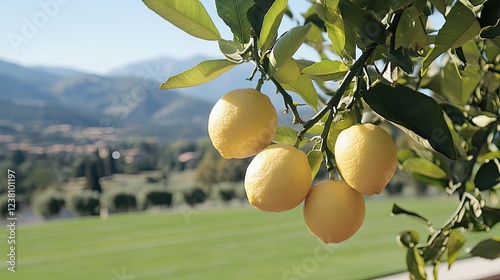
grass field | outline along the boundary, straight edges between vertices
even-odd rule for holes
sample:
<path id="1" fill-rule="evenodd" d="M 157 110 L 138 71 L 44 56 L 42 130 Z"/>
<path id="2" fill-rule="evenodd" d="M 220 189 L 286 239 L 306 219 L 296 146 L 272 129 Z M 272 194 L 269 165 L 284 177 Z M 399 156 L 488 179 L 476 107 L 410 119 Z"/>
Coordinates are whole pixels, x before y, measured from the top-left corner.
<path id="1" fill-rule="evenodd" d="M 17 232 L 17 255 L 18 261 L 15 274 L 7 271 L 6 259 L 7 249 L 7 231 L 4 225 L 0 231 L 0 279 L 40 279 L 44 280 L 73 279 L 137 280 L 144 279 L 365 279 L 405 270 L 405 252 L 395 243 L 395 236 L 400 231 L 408 228 L 421 229 L 418 223 L 406 217 L 393 217 L 389 215 L 394 199 L 367 200 L 367 213 L 365 223 L 359 232 L 351 239 L 339 245 L 325 245 L 318 242 L 308 231 L 304 224 L 300 207 L 287 213 L 277 214 L 264 213 L 246 205 L 222 209 L 201 210 L 187 209 L 157 213 L 140 213 L 112 215 L 105 220 L 97 218 L 88 218 L 54 221 L 39 225 L 19 225 Z M 427 216 L 437 225 L 443 223 L 455 205 L 455 199 L 433 199 L 420 200 L 397 199 L 398 204 L 409 209 L 414 209 Z M 466 246 L 471 246 L 485 235 L 468 233 Z M 500 233 L 498 226 L 487 236 Z"/>

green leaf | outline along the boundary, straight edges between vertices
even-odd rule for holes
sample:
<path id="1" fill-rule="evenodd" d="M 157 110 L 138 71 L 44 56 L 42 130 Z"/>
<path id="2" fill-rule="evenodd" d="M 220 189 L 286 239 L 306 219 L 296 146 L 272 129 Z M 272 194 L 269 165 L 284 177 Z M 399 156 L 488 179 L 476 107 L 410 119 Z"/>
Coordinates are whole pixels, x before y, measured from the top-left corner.
<path id="1" fill-rule="evenodd" d="M 281 126 L 277 128 L 273 141 L 273 142 L 277 143 L 281 143 L 294 145 L 297 139 L 298 132 L 295 130 L 291 128 L 285 126 Z"/>
<path id="2" fill-rule="evenodd" d="M 226 24 L 231 30 L 236 40 L 242 44 L 249 42 L 250 36 L 250 23 L 247 18 L 247 13 L 253 2 L 246 0 L 215 0 L 217 12 L 219 16 Z"/>
<path id="3" fill-rule="evenodd" d="M 240 54 L 240 50 L 237 45 L 233 41 L 225 40 L 222 39 L 218 41 L 219 48 L 222 53 L 228 60 L 233 62 L 235 63 L 239 63 L 243 62 L 243 58 Z"/>
<path id="4" fill-rule="evenodd" d="M 497 0 L 488 0 L 484 2 L 483 6 L 479 20 L 481 28 L 482 27 L 493 26 L 497 24 L 499 19 L 500 9 L 500 2 Z"/>
<path id="5" fill-rule="evenodd" d="M 288 0 L 276 0 L 272 5 L 265 15 L 263 21 L 262 28 L 260 33 L 259 44 L 261 50 L 267 50 L 272 44 L 277 36 L 277 32 L 284 14 L 287 9 Z"/>
<path id="6" fill-rule="evenodd" d="M 293 56 L 293 55 L 302 44 L 306 38 L 312 24 L 308 23 L 307 25 L 295 27 L 289 30 L 282 36 L 277 40 L 275 45 L 271 52 L 269 59 L 271 65 L 276 69 L 284 63 Z"/>
<path id="7" fill-rule="evenodd" d="M 408 49 L 406 49 L 402 47 L 398 48 L 399 49 L 388 51 L 390 52 L 385 52 L 384 55 L 388 58 L 398 67 L 408 74 L 411 74 L 413 71 L 413 62 L 410 57 Z"/>
<path id="8" fill-rule="evenodd" d="M 321 151 L 319 150 L 312 150 L 308 152 L 307 156 L 309 164 L 311 168 L 312 174 L 312 178 L 314 179 L 320 168 L 323 160 L 323 155 Z"/>
<path id="9" fill-rule="evenodd" d="M 411 173 L 415 173 L 423 175 L 429 177 L 437 179 L 442 179 L 447 178 L 447 173 L 438 166 L 432 162 L 428 160 L 422 158 L 414 157 L 415 158 L 410 158 L 403 162 L 402 167 L 405 170 Z"/>
<path id="10" fill-rule="evenodd" d="M 446 11 L 446 4 L 447 6 L 446 0 L 429 0 L 430 3 L 435 6 L 435 7 L 441 14 L 445 15 Z"/>
<path id="11" fill-rule="evenodd" d="M 309 105 L 316 111 L 318 106 L 318 94 L 310 78 L 304 75 L 300 75 L 296 80 L 292 82 L 287 84 L 283 84 L 283 86 L 286 90 L 290 90 L 295 92 Z"/>
<path id="12" fill-rule="evenodd" d="M 259 36 L 261 32 L 262 27 L 264 18 L 266 13 L 267 13 L 274 1 L 275 0 L 255 0 L 252 2 L 254 2 L 252 6 L 248 9 L 247 16 L 252 28 L 256 33 Z"/>
<path id="13" fill-rule="evenodd" d="M 449 186 L 449 180 L 447 179 L 438 179 L 430 177 L 417 173 L 412 173 L 412 176 L 416 179 L 421 182 L 439 187 L 442 189 L 447 189 Z"/>
<path id="14" fill-rule="evenodd" d="M 399 244 L 405 248 L 411 248 L 417 244 L 419 243 L 420 235 L 419 237 L 419 232 L 414 230 L 407 230 L 409 231 L 404 231 L 399 233 L 396 238 Z"/>
<path id="15" fill-rule="evenodd" d="M 397 158 L 399 163 L 402 164 L 408 159 L 415 157 L 415 153 L 412 150 L 408 149 L 399 149 L 397 152 Z"/>
<path id="16" fill-rule="evenodd" d="M 411 275 L 411 279 L 424 280 L 426 279 L 425 265 L 425 261 L 424 260 L 415 247 L 413 247 L 408 249 L 407 254 L 406 260 L 408 271 Z"/>
<path id="17" fill-rule="evenodd" d="M 475 176 L 474 181 L 475 187 L 481 191 L 489 190 L 500 184 L 500 173 L 498 161 L 497 159 L 493 159 L 481 165 Z"/>
<path id="18" fill-rule="evenodd" d="M 364 93 L 364 99 L 369 106 L 376 112 L 388 120 L 408 130 L 403 130 L 418 142 L 426 147 L 431 148 L 454 160 L 457 159 L 457 153 L 454 146 L 453 139 L 447 124 L 444 118 L 442 109 L 434 99 L 414 90 L 402 85 L 392 87 L 379 83 Z"/>
<path id="19" fill-rule="evenodd" d="M 492 39 L 498 36 L 500 36 L 500 19 L 495 26 L 489 26 L 482 29 L 480 35 L 481 38 L 485 38 Z"/>
<path id="20" fill-rule="evenodd" d="M 431 261 L 439 260 L 443 253 L 446 248 L 445 244 L 447 239 L 447 234 L 448 236 L 451 231 L 452 230 L 438 230 L 439 234 L 433 239 L 432 239 L 431 243 L 426 246 L 423 251 L 423 255 L 422 256 L 424 260 L 424 262 Z"/>
<path id="21" fill-rule="evenodd" d="M 500 222 L 500 209 L 487 206 L 482 207 L 482 216 L 483 222 L 487 227 L 491 228 Z"/>
<path id="22" fill-rule="evenodd" d="M 339 0 L 339 8 L 345 23 L 356 32 L 363 37 L 371 40 L 379 44 L 384 44 L 386 39 L 386 34 L 384 25 L 380 22 L 377 19 L 373 14 L 368 11 L 361 8 L 356 4 L 349 0 Z"/>
<path id="23" fill-rule="evenodd" d="M 484 258 L 492 260 L 500 257 L 500 237 L 495 237 L 493 238 L 487 239 L 480 242 L 473 248 L 470 250 L 470 254 Z"/>
<path id="24" fill-rule="evenodd" d="M 461 249 L 465 243 L 466 239 L 465 238 L 457 229 L 451 231 L 448 242 L 446 245 L 447 251 L 447 256 L 448 268 L 450 268 L 457 258 L 459 254 Z"/>
<path id="25" fill-rule="evenodd" d="M 393 208 L 392 209 L 391 214 L 396 215 L 400 215 L 402 214 L 407 215 L 418 220 L 419 221 L 423 223 L 428 227 L 430 227 L 432 226 L 431 222 L 422 216 L 414 212 L 409 211 L 404 209 L 400 207 L 396 204 L 393 204 Z"/>
<path id="26" fill-rule="evenodd" d="M 222 74 L 228 71 L 238 64 L 227 60 L 210 60 L 204 61 L 189 69 L 179 74 L 169 77 L 165 82 L 160 85 L 160 89 L 163 90 L 175 88 L 189 87 L 199 85 L 210 81 L 216 78 Z"/>
<path id="27" fill-rule="evenodd" d="M 396 11 L 404 8 L 414 3 L 416 1 L 414 0 L 393 0 L 391 4 L 391 9 L 394 11 Z"/>
<path id="28" fill-rule="evenodd" d="M 355 58 L 355 39 L 354 34 L 346 28 L 343 20 L 340 18 L 333 23 L 326 23 L 327 30 L 327 34 L 332 44 L 333 51 L 339 56 L 349 61 Z"/>
<path id="29" fill-rule="evenodd" d="M 449 49 L 454 49 L 463 45 L 464 43 L 478 35 L 481 29 L 479 24 L 473 11 L 459 1 L 457 1 L 446 17 L 446 20 L 443 26 L 439 31 L 435 39 L 435 46 L 427 55 L 424 59 L 421 71 L 423 75 L 432 62 L 443 53 Z"/>
<path id="30" fill-rule="evenodd" d="M 171 23 L 189 34 L 196 37 L 207 40 L 217 40 L 221 39 L 220 33 L 213 22 L 211 18 L 199 0 L 143 0 L 146 6 Z"/>
<path id="31" fill-rule="evenodd" d="M 313 79 L 325 80 L 326 81 L 330 80 L 337 81 L 343 78 L 349 69 L 346 65 L 339 61 L 335 60 L 326 60 L 315 63 L 303 69 L 301 73 L 305 74 Z"/>

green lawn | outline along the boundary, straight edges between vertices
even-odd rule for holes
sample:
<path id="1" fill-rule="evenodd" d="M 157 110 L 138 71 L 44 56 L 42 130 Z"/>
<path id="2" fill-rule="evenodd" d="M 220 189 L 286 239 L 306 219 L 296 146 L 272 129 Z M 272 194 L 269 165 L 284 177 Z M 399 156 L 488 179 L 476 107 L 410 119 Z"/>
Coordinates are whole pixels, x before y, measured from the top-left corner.
<path id="1" fill-rule="evenodd" d="M 66 280 L 85 279 L 125 280 L 154 279 L 356 279 L 369 278 L 400 271 L 405 269 L 405 254 L 395 241 L 395 235 L 402 229 L 411 228 L 420 229 L 419 223 L 405 217 L 393 217 L 389 215 L 393 200 L 389 199 L 367 200 L 367 213 L 365 222 L 360 231 L 351 239 L 341 244 L 324 245 L 318 242 L 308 231 L 304 224 L 300 207 L 290 212 L 279 214 L 266 213 L 246 206 L 201 211 L 189 209 L 157 213 L 141 213 L 112 215 L 106 220 L 95 218 L 60 220 L 38 225 L 20 225 L 17 232 L 18 249 L 17 253 L 18 261 L 16 274 L 7 271 L 6 263 L 7 245 L 7 231 L 4 225 L 0 231 L 0 279 L 62 279 Z M 397 199 L 398 204 L 409 209 L 421 209 L 421 213 L 428 216 L 439 226 L 455 206 L 455 200 L 439 199 L 413 200 L 409 199 Z M 469 234 L 466 246 L 470 246 L 486 235 Z M 500 231 L 497 226 L 493 233 L 498 235 Z"/>

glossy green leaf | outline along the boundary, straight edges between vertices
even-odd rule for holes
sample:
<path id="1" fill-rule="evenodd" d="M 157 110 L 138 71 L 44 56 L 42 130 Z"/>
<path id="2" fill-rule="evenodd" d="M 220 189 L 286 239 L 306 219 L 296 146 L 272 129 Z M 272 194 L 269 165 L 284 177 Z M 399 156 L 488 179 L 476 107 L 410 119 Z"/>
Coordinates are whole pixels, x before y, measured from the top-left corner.
<path id="1" fill-rule="evenodd" d="M 393 87 L 379 83 L 371 88 L 363 95 L 366 102 L 373 110 L 388 120 L 408 130 L 403 130 L 418 142 L 426 147 L 431 148 L 441 153 L 451 159 L 457 159 L 457 154 L 449 128 L 444 118 L 442 109 L 434 99 L 414 90 L 402 85 L 398 85 Z"/>
<path id="2" fill-rule="evenodd" d="M 282 20 L 284 14 L 287 9 L 288 0 L 276 0 L 272 5 L 265 15 L 263 21 L 262 28 L 260 33 L 259 44 L 261 50 L 267 50 L 272 44 L 277 37 L 277 32 Z"/>
<path id="3" fill-rule="evenodd" d="M 199 0 L 143 0 L 146 6 L 171 23 L 189 34 L 196 37 L 207 40 L 219 40 L 221 37 L 219 32 L 206 10 Z"/>
<path id="4" fill-rule="evenodd" d="M 267 13 L 274 1 L 275 0 L 256 0 L 252 1 L 248 0 L 250 2 L 254 2 L 252 6 L 248 9 L 247 16 L 253 30 L 256 32 L 257 36 L 259 36 L 261 32 L 262 27 L 265 15 Z"/>
<path id="5" fill-rule="evenodd" d="M 495 237 L 493 238 L 487 239 L 480 242 L 473 248 L 470 250 L 470 254 L 484 258 L 492 260 L 500 257 L 500 237 Z"/>
<path id="6" fill-rule="evenodd" d="M 386 37 L 385 26 L 371 13 L 365 10 L 360 7 L 355 3 L 349 0 L 339 0 L 339 8 L 345 23 L 352 29 L 356 32 L 363 37 L 371 40 L 377 43 L 381 44 L 385 44 Z"/>
<path id="7" fill-rule="evenodd" d="M 240 50 L 236 44 L 235 42 L 222 39 L 218 41 L 219 48 L 223 55 L 229 60 L 236 63 L 240 63 L 243 62 L 243 58 L 240 54 Z"/>
<path id="8" fill-rule="evenodd" d="M 319 150 L 312 150 L 308 152 L 307 156 L 309 164 L 311 168 L 312 176 L 313 180 L 315 178 L 321 166 L 321 164 L 323 160 L 323 155 L 321 151 Z"/>
<path id="9" fill-rule="evenodd" d="M 326 60 L 315 63 L 303 69 L 301 73 L 305 74 L 313 79 L 325 80 L 330 80 L 337 81 L 342 79 L 348 71 L 350 69 L 346 65 L 339 61 L 335 60 Z"/>
<path id="10" fill-rule="evenodd" d="M 343 20 L 340 18 L 333 23 L 326 23 L 327 30 L 327 34 L 332 44 L 333 51 L 338 55 L 343 58 L 349 61 L 354 59 L 356 46 L 355 45 L 355 40 L 354 33 L 348 30 L 345 25 Z"/>
<path id="11" fill-rule="evenodd" d="M 388 58 L 389 58 L 392 63 L 396 66 L 400 68 L 405 72 L 410 75 L 413 71 L 413 62 L 409 54 L 409 50 L 402 47 L 401 47 L 395 50 L 390 50 L 389 52 L 385 52 L 384 55 Z"/>
<path id="12" fill-rule="evenodd" d="M 295 92 L 309 105 L 316 111 L 318 107 L 318 94 L 310 78 L 304 75 L 300 75 L 296 80 L 292 82 L 287 84 L 283 84 L 284 88 Z"/>
<path id="13" fill-rule="evenodd" d="M 500 168 L 498 163 L 498 159 L 493 159 L 481 165 L 475 176 L 474 181 L 475 187 L 481 191 L 489 190 L 494 188 L 495 186 L 499 186 L 500 182 Z"/>
<path id="14" fill-rule="evenodd" d="M 204 61 L 189 69 L 179 74 L 169 77 L 165 82 L 160 85 L 160 89 L 163 90 L 175 88 L 189 87 L 199 85 L 210 81 L 216 78 L 222 74 L 228 71 L 238 64 L 227 60 L 210 60 Z"/>
<path id="15" fill-rule="evenodd" d="M 481 29 L 479 24 L 473 11 L 459 1 L 458 0 L 447 15 L 446 20 L 443 26 L 439 31 L 435 39 L 435 46 L 427 55 L 424 59 L 421 71 L 423 75 L 428 67 L 435 59 L 448 50 L 457 48 L 464 44 L 464 43 L 478 35 Z"/>
<path id="16" fill-rule="evenodd" d="M 339 56 L 348 61 L 352 61 L 356 55 L 356 45 L 354 35 L 345 24 L 339 9 L 339 0 L 331 1 L 321 0 L 316 2 L 315 10 L 317 15 L 324 21 L 328 37 L 332 45 L 333 51 Z"/>
<path id="17" fill-rule="evenodd" d="M 310 29 L 312 24 L 308 23 L 307 25 L 295 27 L 289 30 L 282 36 L 277 40 L 275 45 L 270 54 L 269 59 L 271 65 L 275 68 L 277 68 L 284 63 L 293 56 L 293 55 L 302 44 L 305 40 Z"/>
<path id="18" fill-rule="evenodd" d="M 425 266 L 425 262 L 424 260 L 415 247 L 412 247 L 407 250 L 406 262 L 407 264 L 408 271 L 411 275 L 411 279 L 421 280 L 425 280 L 426 278 Z"/>
<path id="19" fill-rule="evenodd" d="M 419 181 L 424 183 L 438 187 L 444 190 L 448 188 L 449 186 L 449 180 L 447 179 L 438 179 L 430 177 L 417 173 L 412 173 L 412 176 Z"/>
<path id="20" fill-rule="evenodd" d="M 250 38 L 250 23 L 247 18 L 247 14 L 248 10 L 253 3 L 253 1 L 243 0 L 215 0 L 217 12 L 219 16 L 231 30 L 233 34 L 235 39 L 242 44 L 244 44 L 248 42 Z"/>
<path id="21" fill-rule="evenodd" d="M 273 142 L 278 143 L 290 144 L 292 145 L 296 143 L 298 133 L 297 131 L 291 128 L 285 126 L 281 126 L 277 128 L 273 141 Z"/>
<path id="22" fill-rule="evenodd" d="M 321 0 L 316 2 L 315 10 L 317 15 L 323 20 L 326 28 L 328 37 L 331 41 L 333 50 L 338 56 L 343 58 L 344 60 L 351 61 L 355 58 L 355 40 L 354 33 L 350 31 L 345 24 L 339 9 L 339 0 L 328 1 L 326 0 Z"/>
<path id="23" fill-rule="evenodd" d="M 432 162 L 422 158 L 414 157 L 415 158 L 410 158 L 403 162 L 402 167 L 405 170 L 411 173 L 415 173 L 423 175 L 429 177 L 439 179 L 447 178 L 447 173 L 438 166 Z"/>
<path id="24" fill-rule="evenodd" d="M 457 258 L 459 254 L 461 249 L 465 243 L 466 239 L 465 238 L 457 229 L 451 231 L 448 242 L 446 245 L 447 251 L 447 256 L 448 268 L 450 268 Z"/>
<path id="25" fill-rule="evenodd" d="M 447 6 L 446 0 L 429 0 L 429 1 L 441 14 L 445 15 L 446 11 L 446 4 Z"/>

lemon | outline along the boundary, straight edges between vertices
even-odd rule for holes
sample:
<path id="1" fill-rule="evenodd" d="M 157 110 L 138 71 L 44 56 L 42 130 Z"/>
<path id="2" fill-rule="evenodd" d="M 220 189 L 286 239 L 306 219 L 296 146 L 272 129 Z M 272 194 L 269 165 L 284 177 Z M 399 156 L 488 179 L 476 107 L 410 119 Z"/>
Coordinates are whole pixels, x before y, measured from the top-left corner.
<path id="1" fill-rule="evenodd" d="M 363 223 L 365 215 L 365 204 L 363 196 L 358 192 L 351 188 L 346 182 L 337 180 L 327 180 L 319 183 L 311 189 L 305 200 L 303 209 L 304 219 L 307 226 L 311 233 L 326 243 L 339 243 L 346 240 L 354 235 L 359 229 Z"/>
<path id="2" fill-rule="evenodd" d="M 246 158 L 255 155 L 269 145 L 275 134 L 277 127 L 277 115 L 276 110 L 267 96 L 254 89 L 247 88 L 245 89 L 238 89 L 228 92 L 218 100 L 212 109 L 208 121 L 208 133 L 214 147 L 218 150 L 222 157 L 227 159 L 234 158 Z"/>
<path id="3" fill-rule="evenodd" d="M 301 73 L 301 69 L 297 63 L 294 59 L 291 58 L 287 60 L 278 68 L 277 68 L 273 74 L 273 77 L 279 82 L 283 84 L 287 84 L 297 80 L 297 79 Z"/>
<path id="4" fill-rule="evenodd" d="M 397 150 L 394 142 L 388 133 L 383 129 L 375 125 L 369 124 L 358 124 L 350 127 L 340 132 L 334 147 L 335 161 L 343 179 L 353 188 L 362 194 L 369 195 L 380 193 L 393 176 L 397 166 Z"/>
<path id="5" fill-rule="evenodd" d="M 292 145 L 288 144 L 275 144 L 269 146 L 261 152 L 252 160 L 247 169 L 244 180 L 244 187 L 250 204 L 261 210 L 269 212 L 282 212 L 292 209 L 301 203 L 306 196 L 310 188 L 312 177 L 311 170 L 305 153 Z"/>

